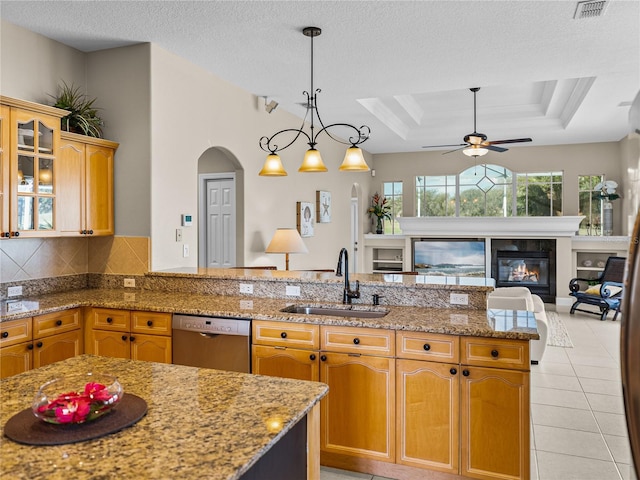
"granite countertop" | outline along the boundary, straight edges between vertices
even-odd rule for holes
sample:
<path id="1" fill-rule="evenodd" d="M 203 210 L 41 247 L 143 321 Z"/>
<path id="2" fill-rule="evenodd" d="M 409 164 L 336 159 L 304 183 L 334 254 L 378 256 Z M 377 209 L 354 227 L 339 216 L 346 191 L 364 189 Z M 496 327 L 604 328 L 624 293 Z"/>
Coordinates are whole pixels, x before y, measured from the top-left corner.
<path id="1" fill-rule="evenodd" d="M 329 390 L 323 383 L 302 381 L 191 367 L 83 355 L 0 380 L 0 423 L 3 427 L 12 416 L 30 406 L 37 388 L 46 381 L 65 373 L 108 372 L 117 376 L 125 391 L 143 398 L 148 404 L 148 413 L 135 425 L 104 437 L 79 443 L 45 447 L 26 446 L 0 436 L 0 462 L 2 477 L 18 479 L 148 478 L 153 479 L 180 478 L 188 479 L 211 478 L 237 479 L 251 467 L 266 451 L 289 431 Z"/>
<path id="2" fill-rule="evenodd" d="M 295 302 L 283 299 L 178 293 L 160 291 L 121 289 L 82 289 L 21 300 L 21 308 L 8 311 L 6 302 L 2 304 L 2 321 L 32 316 L 77 307 L 85 306 L 213 316 L 223 316 L 266 320 L 329 325 L 352 326 L 473 336 L 518 339 L 539 339 L 533 313 L 521 311 L 496 311 L 396 306 L 385 306 L 353 305 L 352 309 L 385 310 L 389 313 L 381 318 L 334 317 L 280 312 L 283 308 L 294 303 L 302 305 L 321 305 L 317 303 L 300 300 Z M 329 304 L 341 308 L 348 307 L 341 304 Z"/>

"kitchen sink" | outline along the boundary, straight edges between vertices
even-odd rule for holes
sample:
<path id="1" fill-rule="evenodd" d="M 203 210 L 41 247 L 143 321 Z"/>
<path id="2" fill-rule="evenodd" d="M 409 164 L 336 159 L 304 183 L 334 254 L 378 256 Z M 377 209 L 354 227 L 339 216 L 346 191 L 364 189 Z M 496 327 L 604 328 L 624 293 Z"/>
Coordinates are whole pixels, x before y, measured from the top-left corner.
<path id="1" fill-rule="evenodd" d="M 344 308 L 340 308 L 339 306 L 314 306 L 292 305 L 279 310 L 282 312 L 312 315 L 318 315 L 338 317 L 374 318 L 381 318 L 388 314 L 388 310 L 357 309 L 353 309 L 348 307 Z"/>

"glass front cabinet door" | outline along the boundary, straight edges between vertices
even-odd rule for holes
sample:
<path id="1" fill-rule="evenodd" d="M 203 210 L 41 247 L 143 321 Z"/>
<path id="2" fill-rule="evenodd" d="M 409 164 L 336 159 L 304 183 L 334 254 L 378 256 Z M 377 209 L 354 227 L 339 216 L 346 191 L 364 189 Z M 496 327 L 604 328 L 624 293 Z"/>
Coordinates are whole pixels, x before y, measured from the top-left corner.
<path id="1" fill-rule="evenodd" d="M 3 105 L 3 132 L 5 131 L 5 108 L 9 108 L 9 156 L 3 144 L 2 164 L 3 201 L 2 220 L 2 238 L 53 236 L 57 233 L 56 216 L 56 183 L 57 167 L 56 154 L 60 138 L 60 118 L 65 115 L 66 111 L 28 102 L 16 101 L 20 105 L 14 106 Z M 3 97 L 3 104 L 7 99 Z M 8 183 L 6 178 L 8 169 Z"/>

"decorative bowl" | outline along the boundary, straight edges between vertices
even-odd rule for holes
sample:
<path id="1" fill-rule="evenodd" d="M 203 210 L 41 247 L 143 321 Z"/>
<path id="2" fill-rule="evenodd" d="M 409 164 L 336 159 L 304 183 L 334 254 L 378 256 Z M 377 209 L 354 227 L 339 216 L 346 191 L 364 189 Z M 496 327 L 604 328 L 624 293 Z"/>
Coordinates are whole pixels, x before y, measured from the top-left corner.
<path id="1" fill-rule="evenodd" d="M 109 412 L 113 407 L 119 403 L 123 395 L 123 388 L 115 376 L 99 373 L 89 373 L 85 374 L 70 375 L 48 381 L 39 388 L 33 401 L 32 408 L 34 415 L 45 422 L 56 424 L 80 424 L 90 422 Z"/>

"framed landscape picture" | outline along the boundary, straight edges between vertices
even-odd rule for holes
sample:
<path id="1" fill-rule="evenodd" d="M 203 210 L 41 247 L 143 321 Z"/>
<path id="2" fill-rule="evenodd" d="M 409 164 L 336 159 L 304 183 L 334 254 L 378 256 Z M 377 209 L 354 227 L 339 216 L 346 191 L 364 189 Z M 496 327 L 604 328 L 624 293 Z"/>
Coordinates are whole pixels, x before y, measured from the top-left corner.
<path id="1" fill-rule="evenodd" d="M 331 220 L 331 193 L 327 191 L 322 191 L 318 190 L 320 191 L 316 191 L 316 219 L 317 223 L 329 223 Z"/>
<path id="2" fill-rule="evenodd" d="M 314 218 L 313 213 L 315 208 L 313 202 L 305 202 L 301 201 L 296 203 L 296 220 L 297 228 L 302 238 L 303 237 L 314 237 Z"/>

